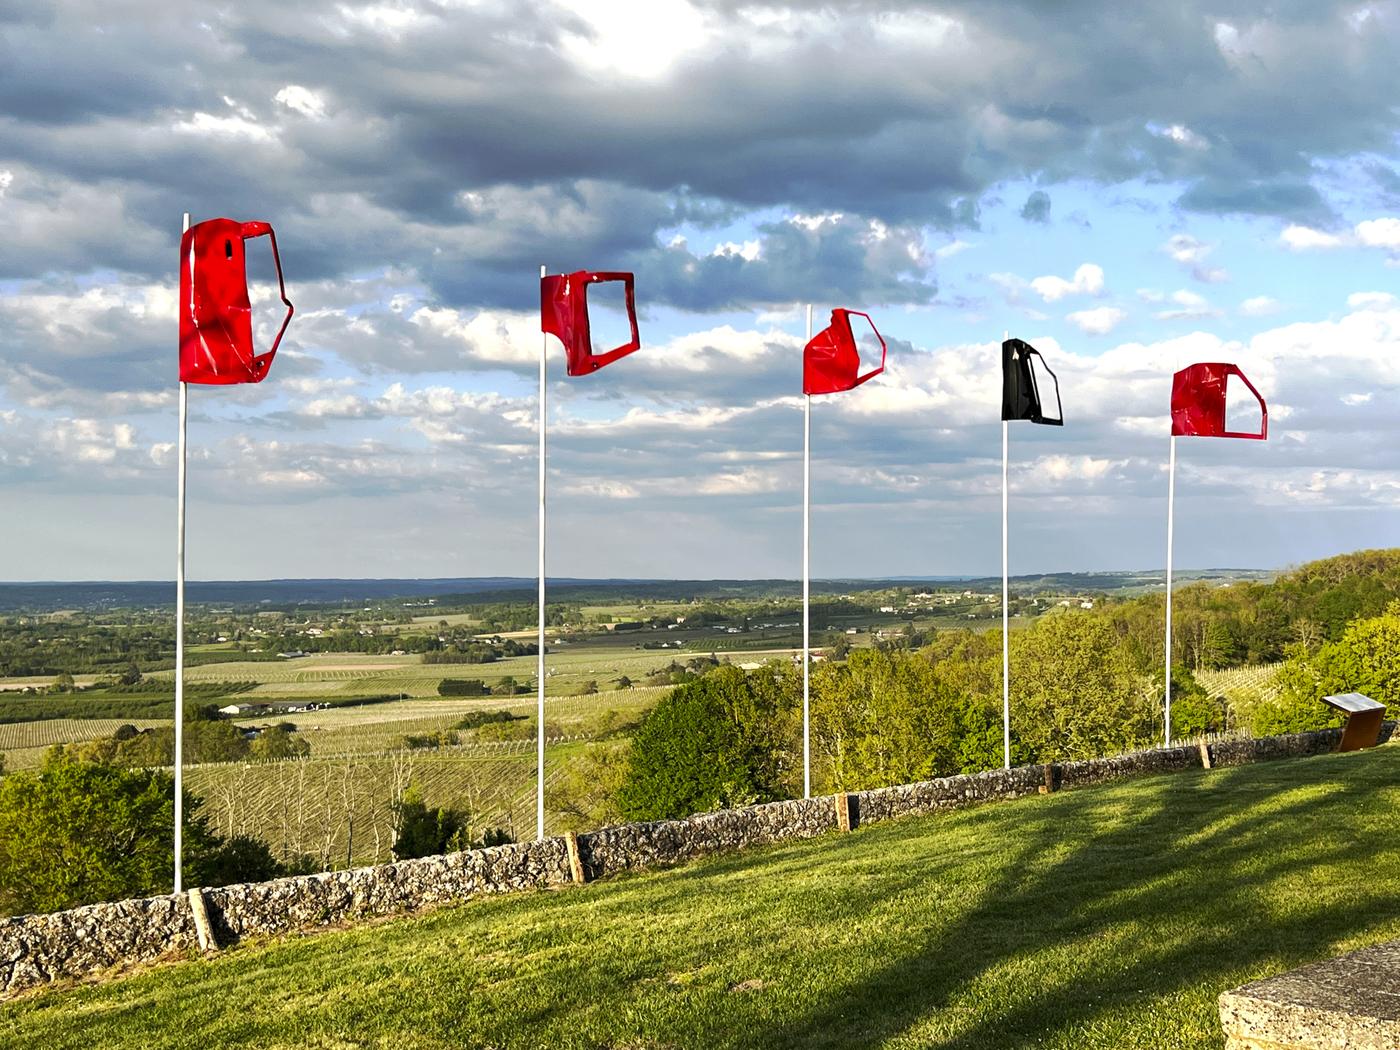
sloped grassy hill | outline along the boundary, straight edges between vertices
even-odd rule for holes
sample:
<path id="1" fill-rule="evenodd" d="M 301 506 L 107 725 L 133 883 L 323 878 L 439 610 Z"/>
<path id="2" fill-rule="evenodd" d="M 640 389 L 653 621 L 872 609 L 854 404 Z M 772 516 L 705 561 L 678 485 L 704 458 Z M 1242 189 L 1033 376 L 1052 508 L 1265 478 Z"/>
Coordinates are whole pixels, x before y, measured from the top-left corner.
<path id="1" fill-rule="evenodd" d="M 555 892 L 479 901 L 414 919 L 243 948 L 97 986 L 50 994 L 0 1008 L 0 1046 L 63 1047 L 805 1047 L 1074 1048 L 1219 1047 L 1215 996 L 1248 980 L 1400 933 L 1400 745 L 1374 751 L 1164 777 L 982 807 Z"/>

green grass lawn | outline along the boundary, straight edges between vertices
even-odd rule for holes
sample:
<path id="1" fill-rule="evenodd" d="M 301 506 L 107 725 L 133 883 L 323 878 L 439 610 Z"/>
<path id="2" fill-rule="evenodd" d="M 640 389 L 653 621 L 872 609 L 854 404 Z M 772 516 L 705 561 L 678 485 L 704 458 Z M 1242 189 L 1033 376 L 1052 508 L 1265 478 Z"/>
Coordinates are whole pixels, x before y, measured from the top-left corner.
<path id="1" fill-rule="evenodd" d="M 1353 947 L 1400 936 L 1400 745 L 1374 751 L 1156 778 L 895 823 L 555 892 L 481 900 L 426 916 L 239 949 L 101 985 L 48 994 L 0 1009 L 0 1044 L 18 1047 L 773 1047 L 1104 1048 L 1221 1046 L 1214 1000 L 1226 988 Z"/>

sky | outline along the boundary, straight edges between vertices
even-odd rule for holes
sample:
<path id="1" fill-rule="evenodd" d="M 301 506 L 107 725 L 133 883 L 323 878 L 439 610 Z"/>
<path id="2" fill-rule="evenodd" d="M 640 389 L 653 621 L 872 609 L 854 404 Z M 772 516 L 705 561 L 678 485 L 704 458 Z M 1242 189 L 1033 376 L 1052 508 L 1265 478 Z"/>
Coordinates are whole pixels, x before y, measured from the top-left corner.
<path id="1" fill-rule="evenodd" d="M 1196 360 L 1238 363 L 1269 403 L 1268 442 L 1182 438 L 1178 446 L 1176 564 L 1268 568 L 1400 540 L 1400 1 L 1126 4 L 1098 0 L 772 4 L 722 0 L 155 3 L 148 0 L 2 0 L 0 29 L 0 579 L 171 579 L 176 517 L 176 285 L 182 214 L 273 223 L 296 313 L 265 383 L 190 389 L 188 563 L 190 578 L 530 576 L 536 571 L 538 271 L 634 270 L 643 349 L 588 377 L 566 378 L 561 345 L 548 342 L 550 574 L 575 577 L 794 578 L 801 570 L 804 303 L 822 329 L 836 306 L 868 311 L 889 344 L 887 371 L 854 391 L 812 399 L 812 568 L 817 577 L 996 573 L 1000 568 L 1001 451 L 999 345 L 1005 332 L 1033 343 L 1059 376 L 1066 426 L 1010 425 L 1011 572 L 1160 568 L 1165 559 L 1170 375 Z M 278 323 L 265 241 L 251 242 L 249 268 L 261 349 Z M 594 334 L 605 339 L 622 321 L 599 297 Z"/>

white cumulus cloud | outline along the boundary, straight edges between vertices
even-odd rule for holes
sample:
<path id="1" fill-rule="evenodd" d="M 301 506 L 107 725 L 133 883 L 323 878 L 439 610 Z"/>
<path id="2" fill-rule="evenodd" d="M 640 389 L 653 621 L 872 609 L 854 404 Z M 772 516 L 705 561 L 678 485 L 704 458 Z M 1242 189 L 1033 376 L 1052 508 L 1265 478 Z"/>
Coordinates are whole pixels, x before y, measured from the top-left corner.
<path id="1" fill-rule="evenodd" d="M 1104 271 L 1100 266 L 1090 263 L 1086 263 L 1078 267 L 1070 280 L 1054 275 L 1040 276 L 1031 281 L 1031 287 L 1045 302 L 1054 302 L 1071 295 L 1082 294 L 1096 295 L 1102 292 L 1104 287 Z"/>
<path id="2" fill-rule="evenodd" d="M 1246 298 L 1239 306 L 1240 315 L 1251 317 L 1264 316 L 1278 312 L 1282 308 L 1282 304 L 1275 298 L 1265 295 Z"/>
<path id="3" fill-rule="evenodd" d="M 1300 251 L 1337 248 L 1346 245 L 1346 239 L 1342 236 L 1300 225 L 1294 224 L 1285 228 L 1279 239 L 1282 245 L 1292 251 Z"/>
<path id="4" fill-rule="evenodd" d="M 1128 317 L 1127 312 L 1117 307 L 1106 306 L 1087 310 L 1074 312 L 1067 315 L 1066 319 L 1088 335 L 1106 335 Z"/>
<path id="5" fill-rule="evenodd" d="M 316 92 L 300 85 L 289 84 L 276 93 L 274 100 L 287 108 L 312 119 L 323 119 L 326 114 L 326 105 L 322 96 Z"/>

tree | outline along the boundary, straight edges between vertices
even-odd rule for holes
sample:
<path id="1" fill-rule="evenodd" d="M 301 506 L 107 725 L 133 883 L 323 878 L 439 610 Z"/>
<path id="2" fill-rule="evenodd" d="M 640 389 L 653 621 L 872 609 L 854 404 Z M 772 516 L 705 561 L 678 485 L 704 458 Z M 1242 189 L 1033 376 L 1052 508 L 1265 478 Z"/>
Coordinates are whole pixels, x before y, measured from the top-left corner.
<path id="1" fill-rule="evenodd" d="M 201 857 L 197 865 L 200 885 L 219 886 L 242 882 L 254 882 L 267 881 L 289 873 L 288 868 L 277 861 L 268 845 L 260 839 L 247 835 L 235 835 L 224 841 Z M 298 864 L 298 874 L 305 864 Z"/>
<path id="2" fill-rule="evenodd" d="M 264 730 L 249 743 L 248 754 L 250 758 L 270 760 L 305 757 L 311 750 L 310 743 L 279 725 Z"/>
<path id="3" fill-rule="evenodd" d="M 9 914 L 52 911 L 88 903 L 170 892 L 173 843 L 173 777 L 165 771 L 124 769 L 75 760 L 56 749 L 39 771 L 13 773 L 0 780 L 0 903 Z M 197 884 L 202 865 L 219 844 L 198 812 L 199 800 L 186 792 L 184 845 L 187 877 Z"/>
<path id="4" fill-rule="evenodd" d="M 54 681 L 50 687 L 50 691 L 56 693 L 71 693 L 76 691 L 75 681 L 72 675 L 65 671 L 56 675 Z"/>
<path id="5" fill-rule="evenodd" d="M 143 675 L 138 665 L 135 661 L 131 661 L 128 665 L 126 671 L 119 677 L 119 683 L 124 686 L 132 686 L 138 684 L 143 681 Z"/>
<path id="6" fill-rule="evenodd" d="M 489 695 L 490 691 L 482 679 L 459 679 L 445 678 L 438 683 L 437 691 L 439 696 L 476 696 Z"/>
<path id="7" fill-rule="evenodd" d="M 1300 652 L 1288 661 L 1277 675 L 1275 695 L 1256 705 L 1252 713 L 1252 730 L 1261 735 L 1304 731 L 1341 725 L 1342 716 L 1321 702 L 1323 696 L 1357 691 L 1393 708 L 1400 705 L 1400 603 L 1392 602 L 1381 616 L 1358 620 L 1347 626 L 1339 640 L 1322 644 L 1314 653 Z"/>
<path id="8" fill-rule="evenodd" d="M 1138 671 L 1111 624 L 1102 618 L 1077 612 L 1043 618 L 1012 638 L 1012 724 L 1024 750 L 1024 759 L 1038 761 L 1091 758 L 1146 746 L 1155 737 L 1156 709 L 1151 684 Z"/>
<path id="9" fill-rule="evenodd" d="M 429 808 L 416 786 L 410 786 L 393 806 L 395 825 L 391 849 L 395 858 L 399 860 L 439 855 L 478 847 L 504 844 L 513 840 L 504 829 L 489 827 L 484 829 L 480 837 L 474 836 L 469 814 L 450 808 Z"/>
<path id="10" fill-rule="evenodd" d="M 1185 668 L 1173 667 L 1172 676 L 1172 729 L 1174 738 L 1199 736 L 1204 734 L 1221 732 L 1228 728 L 1228 708 L 1223 698 L 1212 697 Z"/>
<path id="11" fill-rule="evenodd" d="M 567 764 L 560 782 L 547 788 L 547 801 L 551 809 L 563 815 L 566 827 L 579 831 L 590 830 L 619 823 L 624 819 L 618 800 L 618 795 L 627 778 L 629 742 L 607 742 L 588 745 L 584 753 Z"/>
<path id="12" fill-rule="evenodd" d="M 793 717 L 796 705 L 791 671 L 781 676 L 770 667 L 750 674 L 732 666 L 723 666 L 672 691 L 644 718 L 633 739 L 626 776 L 616 798 L 623 814 L 632 819 L 669 819 L 785 797 L 791 790 L 784 781 L 793 771 Z"/>
<path id="13" fill-rule="evenodd" d="M 936 676 L 930 660 L 895 649 L 862 649 L 852 651 L 846 665 L 820 664 L 813 678 L 813 734 L 829 786 L 837 790 L 855 790 L 923 780 L 962 771 L 966 761 L 979 761 L 972 752 L 965 756 L 960 748 L 966 702 Z"/>

